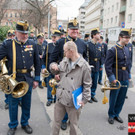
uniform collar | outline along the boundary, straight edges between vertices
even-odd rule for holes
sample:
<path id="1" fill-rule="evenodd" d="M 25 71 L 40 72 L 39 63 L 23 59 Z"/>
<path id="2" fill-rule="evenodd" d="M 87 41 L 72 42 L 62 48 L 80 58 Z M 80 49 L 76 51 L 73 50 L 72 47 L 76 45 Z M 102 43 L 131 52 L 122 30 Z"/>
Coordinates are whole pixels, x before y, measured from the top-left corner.
<path id="1" fill-rule="evenodd" d="M 98 42 L 97 43 L 92 40 L 91 41 L 95 46 Z"/>
<path id="2" fill-rule="evenodd" d="M 122 49 L 125 47 L 121 45 L 120 45 L 117 41 L 116 46 Z"/>
<path id="3" fill-rule="evenodd" d="M 77 39 L 78 38 L 74 39 L 68 35 L 67 38 L 69 41 L 76 41 Z"/>
<path id="4" fill-rule="evenodd" d="M 14 40 L 16 40 L 14 41 L 21 45 L 24 45 L 27 41 L 24 43 L 23 43 L 19 41 L 18 40 L 16 36 Z"/>

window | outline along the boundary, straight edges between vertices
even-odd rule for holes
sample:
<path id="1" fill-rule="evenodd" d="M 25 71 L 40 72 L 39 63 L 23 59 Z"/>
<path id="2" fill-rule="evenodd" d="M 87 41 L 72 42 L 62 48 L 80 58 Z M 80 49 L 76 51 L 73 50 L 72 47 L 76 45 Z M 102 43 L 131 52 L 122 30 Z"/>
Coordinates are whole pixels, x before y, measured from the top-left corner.
<path id="1" fill-rule="evenodd" d="M 129 0 L 129 6 L 132 6 L 133 4 L 133 0 Z"/>
<path id="2" fill-rule="evenodd" d="M 129 14 L 128 17 L 128 22 L 130 23 L 132 20 L 132 14 Z"/>
<path id="3" fill-rule="evenodd" d="M 119 7 L 119 3 L 117 1 L 116 5 L 116 9 L 117 11 Z"/>
<path id="4" fill-rule="evenodd" d="M 108 15 L 110 12 L 110 8 L 108 8 Z"/>
<path id="5" fill-rule="evenodd" d="M 107 26 L 109 23 L 109 19 L 107 19 Z"/>
<path id="6" fill-rule="evenodd" d="M 11 12 L 10 17 L 12 17 L 12 13 Z"/>
<path id="7" fill-rule="evenodd" d="M 17 17 L 17 13 L 15 13 L 15 17 Z"/>
<path id="8" fill-rule="evenodd" d="M 115 16 L 115 23 L 117 23 L 117 18 L 119 17 Z"/>
<path id="9" fill-rule="evenodd" d="M 111 25 L 113 22 L 113 18 L 111 18 Z"/>
<path id="10" fill-rule="evenodd" d="M 114 5 L 112 5 L 112 12 L 114 12 Z"/>

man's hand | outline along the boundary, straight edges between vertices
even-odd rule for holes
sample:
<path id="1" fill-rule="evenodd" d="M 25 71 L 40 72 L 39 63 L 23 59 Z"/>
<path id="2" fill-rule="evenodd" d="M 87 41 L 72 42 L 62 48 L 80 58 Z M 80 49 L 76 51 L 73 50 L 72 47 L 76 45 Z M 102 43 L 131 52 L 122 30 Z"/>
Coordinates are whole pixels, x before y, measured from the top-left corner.
<path id="1" fill-rule="evenodd" d="M 56 82 L 57 81 L 61 80 L 60 79 L 60 75 L 55 75 Z"/>
<path id="2" fill-rule="evenodd" d="M 36 81 L 34 81 L 33 84 L 33 89 L 35 89 L 38 85 L 39 83 Z"/>
<path id="3" fill-rule="evenodd" d="M 39 55 L 40 59 L 42 59 L 42 55 Z"/>
<path id="4" fill-rule="evenodd" d="M 113 81 L 111 82 L 115 84 L 118 82 L 115 80 Z"/>
<path id="5" fill-rule="evenodd" d="M 81 106 L 82 107 L 85 105 L 82 101 L 79 103 Z"/>
<path id="6" fill-rule="evenodd" d="M 100 68 L 100 71 L 104 70 L 102 69 L 104 68 Z"/>

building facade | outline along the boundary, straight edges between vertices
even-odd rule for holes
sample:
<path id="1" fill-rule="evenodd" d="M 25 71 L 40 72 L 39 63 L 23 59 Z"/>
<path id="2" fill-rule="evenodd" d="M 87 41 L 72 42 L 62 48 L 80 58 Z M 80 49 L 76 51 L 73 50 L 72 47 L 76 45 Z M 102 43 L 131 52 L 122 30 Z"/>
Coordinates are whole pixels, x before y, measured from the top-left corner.
<path id="1" fill-rule="evenodd" d="M 86 9 L 85 22 L 85 32 L 90 32 L 91 29 L 96 27 L 100 27 L 101 23 L 100 21 L 101 13 L 101 0 L 91 0 L 88 4 L 85 9 Z"/>

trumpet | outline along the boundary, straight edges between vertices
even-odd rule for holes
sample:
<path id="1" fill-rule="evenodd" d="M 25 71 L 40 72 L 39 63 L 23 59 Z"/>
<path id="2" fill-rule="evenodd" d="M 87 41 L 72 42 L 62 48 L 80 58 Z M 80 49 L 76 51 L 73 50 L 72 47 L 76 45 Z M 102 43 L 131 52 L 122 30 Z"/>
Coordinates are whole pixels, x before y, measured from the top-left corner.
<path id="1" fill-rule="evenodd" d="M 51 94 L 54 95 L 56 94 L 56 90 L 55 86 L 59 84 L 58 83 L 55 79 L 50 79 L 49 83 L 50 87 L 52 87 L 53 88 Z"/>

